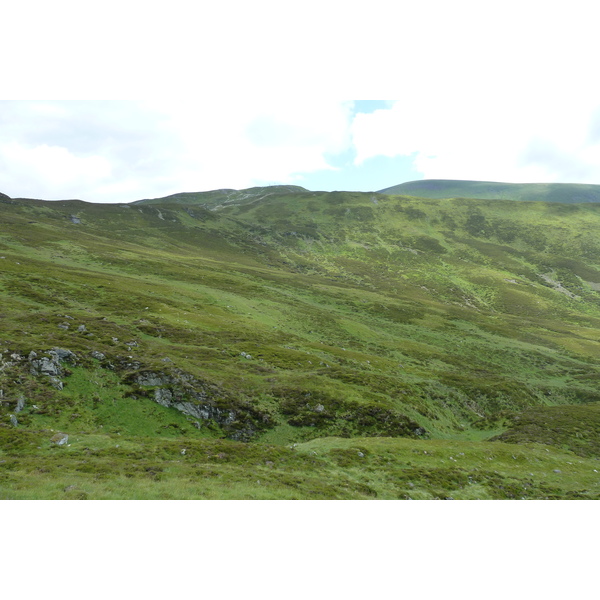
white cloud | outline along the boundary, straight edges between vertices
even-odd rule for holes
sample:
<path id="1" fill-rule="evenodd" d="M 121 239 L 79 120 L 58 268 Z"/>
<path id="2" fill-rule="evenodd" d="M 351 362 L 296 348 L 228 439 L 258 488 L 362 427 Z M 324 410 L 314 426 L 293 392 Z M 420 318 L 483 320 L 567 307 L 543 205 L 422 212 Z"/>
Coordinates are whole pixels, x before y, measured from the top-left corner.
<path id="1" fill-rule="evenodd" d="M 195 99 L 186 101 L 94 102 L 0 102 L 0 190 L 12 196 L 54 199 L 75 197 L 94 202 L 121 202 L 185 191 L 200 191 L 226 187 L 241 188 L 273 182 L 292 183 L 300 173 L 333 168 L 328 164 L 327 155 L 345 150 L 350 144 L 350 122 L 352 103 L 335 101 L 292 101 L 230 99 L 225 101 Z"/>
<path id="2" fill-rule="evenodd" d="M 76 156 L 64 147 L 43 144 L 32 147 L 28 147 L 15 142 L 0 145 L 0 163 L 2 170 L 0 180 L 8 186 L 16 179 L 20 182 L 21 188 L 18 195 L 37 195 L 44 190 L 51 193 L 53 189 L 60 190 L 64 197 L 73 197 L 80 193 L 79 184 L 86 186 L 95 186 L 109 176 L 111 171 L 110 162 L 103 156 Z M 41 186 L 35 184 L 42 181 Z"/>
<path id="3" fill-rule="evenodd" d="M 242 188 L 265 183 L 294 181 L 300 173 L 331 168 L 327 160 L 327 154 L 343 151 L 350 145 L 350 122 L 352 103 L 335 101 L 318 101 L 302 102 L 231 99 L 226 101 L 208 100 L 121 102 L 0 102 L 0 190 L 13 196 L 41 197 L 51 199 L 76 197 L 95 202 L 121 202 L 185 191 L 196 191 L 223 188 Z"/>
<path id="4" fill-rule="evenodd" d="M 570 97 L 557 93 L 551 94 L 544 85 L 525 96 L 505 93 L 490 97 L 485 94 L 449 94 L 440 99 L 433 88 L 410 94 L 387 110 L 379 110 L 371 114 L 358 115 L 353 124 L 353 140 L 357 152 L 355 161 L 358 166 L 374 156 L 412 156 L 415 167 L 426 178 L 470 179 L 521 182 L 551 182 L 566 181 L 600 183 L 600 144 L 590 136 L 600 104 L 595 97 L 586 95 Z"/>

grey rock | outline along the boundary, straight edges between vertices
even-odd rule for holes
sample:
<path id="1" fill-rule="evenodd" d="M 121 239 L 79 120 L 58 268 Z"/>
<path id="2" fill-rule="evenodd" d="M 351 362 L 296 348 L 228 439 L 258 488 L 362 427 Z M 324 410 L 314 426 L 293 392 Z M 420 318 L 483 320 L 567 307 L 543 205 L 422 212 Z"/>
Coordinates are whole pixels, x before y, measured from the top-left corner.
<path id="1" fill-rule="evenodd" d="M 75 216 L 74 215 L 70 215 L 71 222 L 75 224 L 81 224 L 81 220 Z"/>
<path id="2" fill-rule="evenodd" d="M 318 404 L 314 409 L 314 411 L 320 413 L 324 411 L 325 409 L 324 405 L 320 404 Z"/>
<path id="3" fill-rule="evenodd" d="M 167 385 L 171 383 L 171 379 L 169 376 L 158 373 L 149 372 L 137 375 L 135 380 L 139 385 L 148 386 L 162 386 Z"/>
<path id="4" fill-rule="evenodd" d="M 41 375 L 41 374 L 50 376 L 57 377 L 61 375 L 61 370 L 57 360 L 52 360 L 46 357 L 42 357 L 41 359 L 35 359 L 31 360 L 31 366 L 30 370 L 31 374 L 36 375 Z"/>
<path id="5" fill-rule="evenodd" d="M 78 332 L 80 332 L 82 333 L 86 331 L 86 326 L 83 324 L 78 327 Z"/>
<path id="6" fill-rule="evenodd" d="M 32 350 L 28 356 L 28 360 L 31 362 L 33 359 L 37 358 L 37 354 L 36 352 Z"/>
<path id="7" fill-rule="evenodd" d="M 559 474 L 562 472 L 560 469 L 554 469 L 553 472 Z"/>
<path id="8" fill-rule="evenodd" d="M 98 360 L 103 360 L 106 358 L 104 354 L 100 352 L 96 351 L 92 351 L 91 354 L 92 357 Z"/>
<path id="9" fill-rule="evenodd" d="M 71 351 L 67 349 L 55 347 L 48 353 L 55 356 L 60 361 L 65 361 L 70 362 L 74 364 L 76 363 L 76 355 Z"/>
<path id="10" fill-rule="evenodd" d="M 167 389 L 160 388 L 155 390 L 154 395 L 154 400 L 159 404 L 163 406 L 168 407 L 172 405 L 172 399 L 173 397 L 171 391 Z"/>
<path id="11" fill-rule="evenodd" d="M 68 434 L 61 433 L 57 433 L 50 439 L 51 443 L 55 444 L 59 446 L 63 446 L 67 444 L 69 438 Z"/>
<path id="12" fill-rule="evenodd" d="M 63 323 L 59 324 L 58 323 L 58 328 L 65 330 L 68 330 L 69 328 L 69 324 Z"/>
<path id="13" fill-rule="evenodd" d="M 25 398 L 22 396 L 20 396 L 17 400 L 17 405 L 15 409 L 15 413 L 18 413 L 22 411 L 25 405 Z"/>
<path id="14" fill-rule="evenodd" d="M 56 377 L 50 377 L 51 385 L 58 390 L 62 390 L 64 386 L 63 382 L 60 379 Z"/>
<path id="15" fill-rule="evenodd" d="M 16 427 L 18 426 L 18 421 L 15 415 L 11 414 L 10 417 L 10 421 L 13 426 Z"/>

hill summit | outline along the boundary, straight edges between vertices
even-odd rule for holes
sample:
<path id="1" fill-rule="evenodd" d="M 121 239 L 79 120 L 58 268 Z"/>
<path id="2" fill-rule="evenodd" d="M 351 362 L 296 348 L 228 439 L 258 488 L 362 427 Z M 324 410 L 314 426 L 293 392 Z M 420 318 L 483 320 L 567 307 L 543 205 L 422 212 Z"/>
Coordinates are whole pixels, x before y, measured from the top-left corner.
<path id="1" fill-rule="evenodd" d="M 456 198 L 498 199 L 528 201 L 538 201 L 568 203 L 577 203 L 600 202 L 600 185 L 590 184 L 550 183 L 511 183 L 459 180 L 433 179 L 427 179 L 403 183 L 398 185 L 383 189 L 379 193 L 398 195 L 406 195 L 433 199 Z"/>

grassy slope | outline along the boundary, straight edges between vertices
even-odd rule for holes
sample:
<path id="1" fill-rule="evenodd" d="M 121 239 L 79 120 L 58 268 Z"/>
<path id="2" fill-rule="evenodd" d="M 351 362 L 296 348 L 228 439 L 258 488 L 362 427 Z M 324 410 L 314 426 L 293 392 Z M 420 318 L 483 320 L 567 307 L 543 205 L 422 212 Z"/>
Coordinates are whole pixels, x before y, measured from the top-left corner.
<path id="1" fill-rule="evenodd" d="M 437 199 L 452 198 L 497 199 L 570 203 L 600 202 L 600 186 L 591 184 L 537 183 L 527 183 L 523 184 L 458 180 L 435 180 L 431 179 L 408 182 L 382 190 L 381 193 L 392 194 L 400 194 Z"/>
<path id="2" fill-rule="evenodd" d="M 125 205 L 92 205 L 81 202 L 1 201 L 0 268 L 2 379 L 0 493 L 3 498 L 54 497 L 279 497 L 284 498 L 597 497 L 597 452 L 581 453 L 582 440 L 595 439 L 592 415 L 599 396 L 600 247 L 596 239 L 600 208 L 593 204 L 578 205 L 462 200 L 427 200 L 378 194 L 308 192 L 270 189 L 242 191 L 228 203 L 202 197 Z M 152 401 L 153 387 L 136 384 L 137 375 L 148 371 L 170 373 L 180 370 L 213 389 L 213 401 L 236 409 L 240 422 L 228 427 L 209 420 L 197 429 L 192 418 Z M 32 350 L 41 355 L 52 347 L 68 348 L 78 356 L 58 391 L 45 376 L 32 376 L 27 356 Z M 48 442 L 54 430 L 69 432 L 71 447 L 56 447 Z M 530 423 L 547 423 L 554 418 L 553 434 Z M 26 400 L 24 410 L 15 414 L 18 398 Z M 19 426 L 10 426 L 10 414 L 17 416 Z"/>

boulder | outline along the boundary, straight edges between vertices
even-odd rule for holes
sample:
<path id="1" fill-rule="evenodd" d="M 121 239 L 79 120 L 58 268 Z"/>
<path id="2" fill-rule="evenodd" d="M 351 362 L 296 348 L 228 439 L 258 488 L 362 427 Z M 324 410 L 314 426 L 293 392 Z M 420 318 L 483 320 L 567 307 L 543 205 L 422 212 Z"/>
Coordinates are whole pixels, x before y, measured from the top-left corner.
<path id="1" fill-rule="evenodd" d="M 63 446 L 67 444 L 68 442 L 68 434 L 60 433 L 56 433 L 50 440 L 50 442 L 54 444 L 59 446 Z"/>
<path id="2" fill-rule="evenodd" d="M 67 349 L 55 347 L 48 351 L 50 355 L 56 356 L 57 360 L 61 362 L 64 361 L 69 362 L 75 364 L 77 356 L 71 351 Z"/>
<path id="3" fill-rule="evenodd" d="M 57 360 L 52 360 L 46 357 L 42 357 L 41 359 L 36 359 L 30 360 L 31 366 L 30 372 L 34 375 L 47 375 L 53 377 L 57 377 L 62 374 L 60 366 Z"/>

